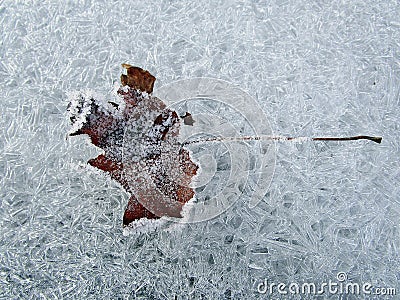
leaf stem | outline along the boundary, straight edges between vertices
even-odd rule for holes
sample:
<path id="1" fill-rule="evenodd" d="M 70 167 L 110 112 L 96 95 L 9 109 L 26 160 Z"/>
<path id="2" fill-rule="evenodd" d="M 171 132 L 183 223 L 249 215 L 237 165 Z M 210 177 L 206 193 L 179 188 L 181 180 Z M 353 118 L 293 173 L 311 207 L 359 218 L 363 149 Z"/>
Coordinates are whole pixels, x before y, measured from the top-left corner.
<path id="1" fill-rule="evenodd" d="M 383 137 L 376 137 L 360 135 L 361 136 L 341 137 L 296 137 L 274 136 L 263 135 L 261 136 L 254 136 L 232 137 L 218 137 L 198 139 L 199 140 L 186 141 L 182 143 L 183 146 L 186 145 L 198 143 L 215 142 L 222 142 L 239 141 L 262 140 L 267 140 L 288 141 L 296 141 L 300 142 L 305 141 L 347 141 L 360 140 L 364 139 L 365 140 L 369 140 L 377 143 L 381 143 Z"/>

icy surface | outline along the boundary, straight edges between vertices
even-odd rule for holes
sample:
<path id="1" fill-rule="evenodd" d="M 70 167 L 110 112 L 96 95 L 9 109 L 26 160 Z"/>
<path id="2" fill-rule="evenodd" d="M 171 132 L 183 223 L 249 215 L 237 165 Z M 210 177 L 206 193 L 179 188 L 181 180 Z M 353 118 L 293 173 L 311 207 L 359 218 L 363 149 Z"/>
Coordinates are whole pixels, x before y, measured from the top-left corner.
<path id="1" fill-rule="evenodd" d="M 321 282 L 335 279 L 338 272 L 346 272 L 351 282 L 370 282 L 375 286 L 400 288 L 399 234 L 400 204 L 399 122 L 400 110 L 400 8 L 397 1 L 271 1 L 268 5 L 260 2 L 202 1 L 189 5 L 187 1 L 172 2 L 114 2 L 68 1 L 43 5 L 39 2 L 3 1 L 0 5 L 0 78 L 2 85 L 0 104 L 0 234 L 0 298 L 13 299 L 101 298 L 108 299 L 181 299 L 190 298 L 245 299 L 260 298 L 256 286 L 266 278 L 272 282 Z M 150 70 L 157 78 L 155 89 L 174 80 L 203 76 L 223 79 L 238 85 L 255 97 L 267 115 L 276 135 L 309 136 L 370 134 L 383 136 L 382 145 L 364 141 L 345 143 L 277 143 L 275 174 L 269 191 L 261 203 L 250 210 L 245 192 L 233 207 L 212 220 L 188 225 L 175 230 L 123 236 L 121 221 L 128 196 L 117 183 L 79 166 L 98 153 L 83 136 L 65 139 L 70 127 L 66 118 L 67 91 L 91 89 L 101 94 L 109 92 L 121 73 L 120 63 L 129 63 Z"/>

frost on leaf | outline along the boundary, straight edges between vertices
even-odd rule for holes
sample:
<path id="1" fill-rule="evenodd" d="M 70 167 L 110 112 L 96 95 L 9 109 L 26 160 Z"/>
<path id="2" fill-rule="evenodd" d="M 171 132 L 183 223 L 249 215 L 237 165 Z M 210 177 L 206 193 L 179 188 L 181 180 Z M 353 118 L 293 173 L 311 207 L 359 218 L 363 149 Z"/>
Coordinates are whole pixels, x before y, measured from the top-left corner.
<path id="1" fill-rule="evenodd" d="M 102 149 L 104 153 L 95 158 L 88 161 L 90 165 L 107 173 L 115 180 L 120 183 L 130 195 L 129 201 L 124 214 L 123 225 L 133 227 L 144 218 L 151 219 L 158 219 L 164 216 L 182 218 L 182 208 L 194 195 L 194 190 L 189 186 L 198 169 L 197 165 L 192 161 L 189 152 L 178 142 L 179 128 L 181 120 L 175 111 L 168 109 L 164 103 L 158 98 L 151 96 L 155 79 L 149 72 L 137 67 L 124 64 L 122 66 L 127 69 L 127 74 L 120 75 L 122 84 L 117 92 L 122 101 L 119 103 L 112 101 L 107 102 L 99 96 L 89 91 L 76 93 L 71 95 L 68 110 L 72 128 L 71 135 L 87 134 L 94 145 Z"/>

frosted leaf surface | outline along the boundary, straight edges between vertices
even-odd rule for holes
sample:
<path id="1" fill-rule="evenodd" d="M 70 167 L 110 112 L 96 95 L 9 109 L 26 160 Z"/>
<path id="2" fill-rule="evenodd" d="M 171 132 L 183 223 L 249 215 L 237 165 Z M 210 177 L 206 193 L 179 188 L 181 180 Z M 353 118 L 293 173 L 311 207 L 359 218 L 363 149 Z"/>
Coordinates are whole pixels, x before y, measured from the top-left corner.
<path id="1" fill-rule="evenodd" d="M 89 91 L 70 93 L 67 111 L 73 130 L 69 135 L 74 136 L 84 134 L 89 136 L 91 143 L 105 152 L 87 161 L 90 165 L 104 172 L 117 182 L 131 195 L 125 210 L 123 221 L 124 227 L 128 227 L 134 233 L 144 232 L 147 228 L 146 224 L 152 225 L 150 229 L 158 223 L 153 219 L 160 219 L 160 225 L 165 223 L 165 217 L 175 218 L 184 218 L 184 205 L 194 198 L 195 192 L 190 186 L 193 177 L 197 172 L 198 166 L 191 159 L 190 154 L 178 140 L 180 122 L 180 118 L 175 111 L 167 108 L 161 100 L 150 95 L 156 78 L 147 71 L 127 64 L 122 64 L 128 74 L 121 74 L 121 87 L 116 91 L 120 98 L 116 102 L 103 100 L 106 98 Z M 128 228 L 125 228 L 124 233 L 128 233 Z"/>

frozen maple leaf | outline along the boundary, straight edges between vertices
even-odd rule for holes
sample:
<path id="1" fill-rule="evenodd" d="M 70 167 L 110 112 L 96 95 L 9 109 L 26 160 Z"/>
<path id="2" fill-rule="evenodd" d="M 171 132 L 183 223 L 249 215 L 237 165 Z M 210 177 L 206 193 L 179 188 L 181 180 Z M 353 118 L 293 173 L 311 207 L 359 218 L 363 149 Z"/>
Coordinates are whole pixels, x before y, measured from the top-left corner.
<path id="1" fill-rule="evenodd" d="M 158 219 L 165 216 L 178 218 L 182 217 L 182 208 L 194 195 L 194 191 L 190 186 L 192 179 L 197 173 L 198 167 L 192 160 L 188 151 L 178 141 L 179 130 L 181 119 L 175 111 L 167 108 L 161 100 L 151 95 L 156 78 L 148 72 L 138 67 L 122 64 L 127 70 L 127 74 L 121 75 L 121 85 L 117 93 L 124 100 L 120 103 L 103 101 L 99 96 L 89 92 L 82 92 L 74 94 L 68 108 L 69 114 L 73 129 L 70 135 L 87 134 L 94 145 L 102 149 L 104 153 L 95 158 L 88 161 L 90 165 L 110 174 L 111 178 L 119 182 L 130 195 L 130 198 L 123 217 L 123 225 L 133 227 L 143 219 Z M 194 124 L 191 116 L 188 112 L 182 119 L 185 124 Z"/>
<path id="2" fill-rule="evenodd" d="M 196 195 L 190 185 L 198 170 L 198 165 L 193 162 L 189 152 L 184 146 L 196 143 L 260 140 L 297 141 L 344 141 L 365 139 L 380 143 L 383 138 L 360 135 L 349 137 L 287 137 L 266 135 L 256 136 L 220 136 L 180 142 L 178 138 L 181 124 L 193 126 L 194 121 L 191 114 L 187 112 L 184 116 L 178 116 L 177 112 L 166 107 L 165 103 L 152 95 L 155 77 L 143 69 L 123 64 L 128 73 L 121 75 L 121 85 L 117 91 L 118 97 L 113 101 L 106 101 L 102 96 L 89 91 L 75 93 L 70 96 L 71 102 L 68 106 L 69 117 L 72 124 L 71 135 L 87 134 L 94 145 L 102 149 L 104 153 L 88 161 L 88 164 L 105 172 L 122 185 L 125 190 L 131 195 L 124 214 L 123 221 L 123 226 L 136 228 L 146 220 L 156 220 L 164 217 L 182 218 L 184 206 Z"/>

